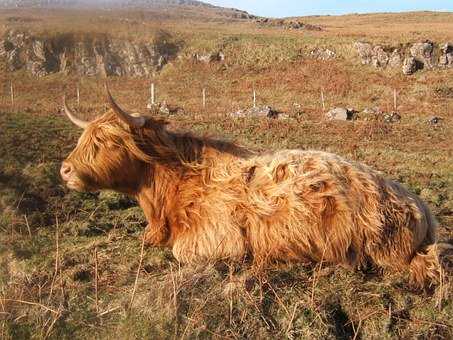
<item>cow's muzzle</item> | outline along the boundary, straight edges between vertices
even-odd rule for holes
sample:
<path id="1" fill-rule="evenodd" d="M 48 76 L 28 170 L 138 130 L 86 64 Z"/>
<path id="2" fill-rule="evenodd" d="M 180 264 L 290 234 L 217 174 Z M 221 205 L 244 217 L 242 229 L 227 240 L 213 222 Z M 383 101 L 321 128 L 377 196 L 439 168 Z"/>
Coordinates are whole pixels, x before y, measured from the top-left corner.
<path id="1" fill-rule="evenodd" d="M 60 170 L 60 174 L 63 180 L 63 181 L 67 182 L 70 181 L 71 178 L 74 170 L 72 165 L 71 164 L 67 162 L 63 162 Z"/>

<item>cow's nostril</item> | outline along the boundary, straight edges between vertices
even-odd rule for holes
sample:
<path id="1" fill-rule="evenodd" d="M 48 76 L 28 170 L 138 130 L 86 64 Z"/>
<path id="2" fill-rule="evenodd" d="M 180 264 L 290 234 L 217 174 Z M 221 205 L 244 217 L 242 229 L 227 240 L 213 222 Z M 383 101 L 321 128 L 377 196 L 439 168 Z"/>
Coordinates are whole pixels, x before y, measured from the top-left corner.
<path id="1" fill-rule="evenodd" d="M 71 165 L 67 163 L 63 163 L 61 168 L 60 173 L 62 177 L 64 180 L 68 180 L 73 170 Z"/>

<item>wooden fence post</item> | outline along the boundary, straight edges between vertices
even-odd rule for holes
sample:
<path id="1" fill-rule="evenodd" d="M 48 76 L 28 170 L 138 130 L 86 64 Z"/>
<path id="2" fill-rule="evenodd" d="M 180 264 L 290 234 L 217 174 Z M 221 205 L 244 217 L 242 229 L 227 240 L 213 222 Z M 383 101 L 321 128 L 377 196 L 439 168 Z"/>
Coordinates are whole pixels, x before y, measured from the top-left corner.
<path id="1" fill-rule="evenodd" d="M 151 104 L 154 105 L 155 103 L 155 84 L 153 83 L 151 83 Z"/>
<path id="2" fill-rule="evenodd" d="M 80 91 L 79 84 L 77 84 L 77 105 L 80 106 Z"/>
<path id="3" fill-rule="evenodd" d="M 202 98 L 203 108 L 207 107 L 206 106 L 206 90 L 207 89 L 203 88 L 202 93 Z"/>
<path id="4" fill-rule="evenodd" d="M 397 91 L 398 90 L 394 89 L 394 112 L 397 112 Z"/>
<path id="5" fill-rule="evenodd" d="M 11 80 L 10 89 L 11 101 L 11 105 L 14 106 L 14 90 L 13 83 Z"/>
<path id="6" fill-rule="evenodd" d="M 322 88 L 321 89 L 321 96 L 322 110 L 325 111 L 325 101 L 324 92 Z"/>

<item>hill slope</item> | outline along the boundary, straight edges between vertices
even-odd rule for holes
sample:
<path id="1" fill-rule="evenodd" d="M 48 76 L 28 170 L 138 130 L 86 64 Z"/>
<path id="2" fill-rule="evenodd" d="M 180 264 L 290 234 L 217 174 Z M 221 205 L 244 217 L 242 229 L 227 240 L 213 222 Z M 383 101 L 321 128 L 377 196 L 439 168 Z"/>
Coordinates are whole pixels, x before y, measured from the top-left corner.
<path id="1" fill-rule="evenodd" d="M 247 12 L 232 8 L 226 8 L 209 4 L 201 1 L 191 0 L 98 0 L 96 1 L 82 0 L 6 0 L 0 3 L 0 8 L 47 8 L 70 9 L 94 9 L 115 10 L 120 9 L 125 10 L 154 10 L 158 9 L 163 10 L 191 9 L 197 11 L 203 11 L 204 13 L 215 14 L 233 18 L 248 19 L 255 17 Z"/>

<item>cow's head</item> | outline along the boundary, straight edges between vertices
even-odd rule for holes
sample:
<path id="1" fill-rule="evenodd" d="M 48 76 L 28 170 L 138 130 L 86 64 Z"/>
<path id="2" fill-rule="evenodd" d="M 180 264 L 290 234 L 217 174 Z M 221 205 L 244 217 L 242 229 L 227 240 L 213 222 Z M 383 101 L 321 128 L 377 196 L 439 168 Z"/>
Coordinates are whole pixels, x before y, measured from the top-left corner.
<path id="1" fill-rule="evenodd" d="M 136 114 L 130 114 L 121 109 L 116 103 L 107 88 L 107 96 L 111 110 L 92 122 L 87 122 L 77 118 L 64 102 L 64 112 L 72 122 L 84 130 L 76 147 L 61 166 L 61 176 L 68 188 L 84 192 L 91 192 L 103 189 L 109 189 L 129 193 L 136 192 L 143 177 L 143 170 L 148 164 L 153 163 L 152 150 L 146 150 L 147 146 L 142 143 L 145 134 L 149 134 L 152 126 L 153 135 L 159 134 L 159 121 Z"/>

